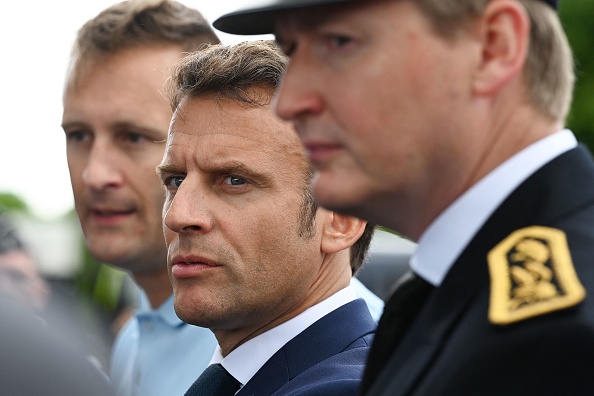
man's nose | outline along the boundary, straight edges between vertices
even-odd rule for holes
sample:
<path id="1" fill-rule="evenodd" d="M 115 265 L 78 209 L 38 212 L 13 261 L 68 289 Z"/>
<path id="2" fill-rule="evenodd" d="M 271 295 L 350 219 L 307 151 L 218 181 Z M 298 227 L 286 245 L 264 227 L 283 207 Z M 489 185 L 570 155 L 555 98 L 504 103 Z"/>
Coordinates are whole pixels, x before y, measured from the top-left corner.
<path id="1" fill-rule="evenodd" d="M 186 179 L 179 188 L 173 198 L 165 202 L 163 217 L 163 223 L 166 228 L 176 233 L 207 233 L 212 229 L 214 220 L 211 213 L 208 208 L 208 199 L 206 195 L 198 191 L 190 185 L 189 181 Z"/>
<path id="2" fill-rule="evenodd" d="M 289 121 L 294 121 L 307 116 L 319 114 L 323 109 L 323 99 L 318 89 L 314 69 L 310 67 L 306 61 L 301 59 L 299 55 L 295 54 L 284 73 L 283 77 L 274 99 L 274 105 L 276 113 L 282 118 Z"/>
<path id="3" fill-rule="evenodd" d="M 109 187 L 119 187 L 123 182 L 123 178 L 117 157 L 106 145 L 95 145 L 90 151 L 86 166 L 83 172 L 83 180 L 88 187 L 94 190 L 100 190 Z"/>

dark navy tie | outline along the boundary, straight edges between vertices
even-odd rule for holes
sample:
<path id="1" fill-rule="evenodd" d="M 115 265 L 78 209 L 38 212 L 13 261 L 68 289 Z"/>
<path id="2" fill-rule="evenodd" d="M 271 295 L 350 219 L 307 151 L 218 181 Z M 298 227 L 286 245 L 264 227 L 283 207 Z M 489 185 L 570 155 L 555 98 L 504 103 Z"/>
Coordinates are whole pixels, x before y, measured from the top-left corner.
<path id="1" fill-rule="evenodd" d="M 228 373 L 222 365 L 218 364 L 212 364 L 200 375 L 190 388 L 186 391 L 185 396 L 232 396 L 240 389 L 240 383 L 232 376 Z"/>
<path id="2" fill-rule="evenodd" d="M 360 394 L 364 395 L 369 389 L 371 385 L 394 351 L 424 303 L 430 292 L 436 288 L 410 271 L 398 280 L 393 292 L 385 307 L 377 328 L 367 361 L 360 390 Z"/>

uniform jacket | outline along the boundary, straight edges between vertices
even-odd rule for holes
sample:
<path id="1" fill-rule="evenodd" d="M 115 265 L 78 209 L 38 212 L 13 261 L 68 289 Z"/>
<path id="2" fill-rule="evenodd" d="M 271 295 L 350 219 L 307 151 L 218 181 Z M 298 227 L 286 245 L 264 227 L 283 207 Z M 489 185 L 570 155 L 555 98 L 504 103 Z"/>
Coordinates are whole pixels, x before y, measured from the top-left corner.
<path id="1" fill-rule="evenodd" d="M 440 286 L 433 291 L 392 356 L 367 393 L 371 396 L 426 395 L 506 395 L 594 395 L 594 162 L 586 149 L 579 147 L 565 153 L 551 161 L 522 183 L 496 210 L 457 259 Z M 529 317 L 506 324 L 494 324 L 489 319 L 491 289 L 494 285 L 487 258 L 490 251 L 514 232 L 533 226 L 562 230 L 566 235 L 570 258 L 578 278 L 587 294 L 584 300 L 569 307 L 544 311 Z M 541 293 L 554 292 L 559 274 L 552 271 L 547 275 L 553 279 Z M 520 246 L 512 244 L 505 260 L 517 259 Z M 563 249 L 552 245 L 553 261 Z M 520 286 L 521 280 L 510 277 L 510 285 Z"/>
<path id="2" fill-rule="evenodd" d="M 237 396 L 300 395 L 339 396 L 356 395 L 361 379 L 366 358 L 376 325 L 363 299 L 357 299 L 333 311 L 316 322 L 290 341 L 272 356 L 237 394 Z"/>

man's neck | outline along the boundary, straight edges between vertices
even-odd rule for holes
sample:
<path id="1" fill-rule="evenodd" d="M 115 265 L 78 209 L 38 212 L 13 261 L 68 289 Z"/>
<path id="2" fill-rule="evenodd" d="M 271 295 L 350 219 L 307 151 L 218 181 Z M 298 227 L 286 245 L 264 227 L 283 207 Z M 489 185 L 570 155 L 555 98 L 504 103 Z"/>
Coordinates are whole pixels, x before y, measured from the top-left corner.
<path id="1" fill-rule="evenodd" d="M 156 309 L 163 304 L 172 293 L 172 287 L 166 270 L 163 271 L 146 273 L 135 273 L 133 276 L 138 285 L 144 290 L 150 303 L 152 309 Z"/>

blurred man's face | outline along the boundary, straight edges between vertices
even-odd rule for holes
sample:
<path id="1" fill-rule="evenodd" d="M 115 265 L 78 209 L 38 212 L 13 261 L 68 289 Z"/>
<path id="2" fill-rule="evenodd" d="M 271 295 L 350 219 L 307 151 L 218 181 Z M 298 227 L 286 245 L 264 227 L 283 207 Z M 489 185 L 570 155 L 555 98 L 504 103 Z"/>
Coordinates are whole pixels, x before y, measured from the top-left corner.
<path id="1" fill-rule="evenodd" d="M 162 233 L 161 218 L 164 190 L 155 173 L 155 167 L 162 159 L 171 113 L 169 105 L 161 91 L 172 65 L 181 57 L 181 49 L 175 46 L 126 50 L 104 61 L 88 66 L 76 81 L 69 80 L 64 96 L 63 126 L 66 136 L 68 162 L 77 212 L 91 253 L 96 259 L 139 273 L 165 270 L 166 251 Z"/>
<path id="2" fill-rule="evenodd" d="M 5 294 L 14 299 L 20 303 L 36 312 L 42 311 L 46 306 L 50 297 L 51 291 L 49 286 L 45 280 L 41 276 L 38 271 L 33 257 L 26 251 L 19 249 L 15 249 L 7 252 L 0 253 L 0 292 Z"/>
<path id="3" fill-rule="evenodd" d="M 316 171 L 313 187 L 314 195 L 320 205 L 389 226 L 393 225 L 392 217 L 406 216 L 411 208 L 428 206 L 431 195 L 458 190 L 465 181 L 459 173 L 463 158 L 473 151 L 473 143 L 464 136 L 458 136 L 464 112 L 463 102 L 468 99 L 471 90 L 467 79 L 472 62 L 479 58 L 468 40 L 448 41 L 436 35 L 429 22 L 411 1 L 363 1 L 349 5 L 322 7 L 314 13 L 310 10 L 290 12 L 280 19 L 276 40 L 291 59 L 276 100 L 276 111 L 282 118 L 292 121 Z"/>
<path id="4" fill-rule="evenodd" d="M 249 106 L 231 101 L 219 101 L 208 98 L 185 99 L 173 118 L 164 159 L 158 170 L 167 189 L 163 223 L 168 252 L 168 268 L 174 291 L 175 311 L 184 321 L 211 329 L 216 332 L 242 334 L 235 339 L 244 340 L 301 310 L 308 302 L 308 295 L 317 287 L 324 287 L 323 271 L 344 271 L 334 264 L 334 269 L 322 268 L 321 228 L 329 212 L 319 210 L 313 236 L 303 234 L 301 217 L 304 200 L 305 175 L 308 165 L 301 145 L 290 125 L 278 119 L 270 108 Z"/>

